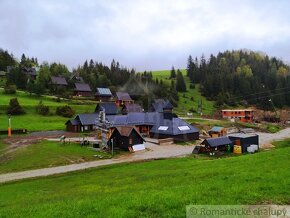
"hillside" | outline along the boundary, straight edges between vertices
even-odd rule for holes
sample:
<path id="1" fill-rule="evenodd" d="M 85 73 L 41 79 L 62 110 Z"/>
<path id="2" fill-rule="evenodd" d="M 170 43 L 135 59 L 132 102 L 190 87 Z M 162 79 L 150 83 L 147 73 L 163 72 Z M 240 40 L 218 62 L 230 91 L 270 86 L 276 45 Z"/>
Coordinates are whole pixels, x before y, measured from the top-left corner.
<path id="1" fill-rule="evenodd" d="M 26 180 L 0 185 L 0 216 L 9 217 L 185 217 L 185 206 L 191 204 L 207 205 L 264 204 L 289 204 L 290 191 L 289 186 L 290 171 L 289 167 L 290 163 L 289 156 L 289 141 L 276 144 L 278 148 L 251 155 L 236 156 L 214 159 L 189 157 L 185 158 L 171 159 L 137 163 L 131 163 L 104 167 L 44 178 Z"/>
<path id="2" fill-rule="evenodd" d="M 199 84 L 195 84 L 195 88 L 190 88 L 190 80 L 186 75 L 186 71 L 187 70 L 183 69 L 181 71 L 184 77 L 186 83 L 187 91 L 183 93 L 179 92 L 178 94 L 179 98 L 178 105 L 179 106 L 174 109 L 176 113 L 182 115 L 180 116 L 185 115 L 191 110 L 197 112 L 200 101 L 202 102 L 202 110 L 203 114 L 208 115 L 212 114 L 215 110 L 214 105 L 214 101 L 210 101 L 205 98 L 205 97 L 201 95 L 201 93 L 199 89 L 200 88 Z M 153 79 L 159 78 L 157 79 L 159 80 L 163 79 L 161 80 L 165 83 L 169 85 L 170 84 L 170 80 L 169 78 L 170 74 L 170 70 L 164 70 L 162 71 L 152 71 Z M 197 115 L 199 114 L 195 114 L 193 115 Z"/>
<path id="3" fill-rule="evenodd" d="M 78 113 L 93 112 L 95 108 L 95 102 L 88 101 L 66 100 L 62 100 L 58 102 L 57 98 L 48 96 L 46 97 L 41 97 L 33 95 L 30 95 L 24 92 L 18 90 L 16 94 L 3 94 L 3 89 L 0 88 L 0 130 L 6 130 L 8 126 L 8 118 L 6 113 L 6 109 L 8 105 L 11 98 L 17 98 L 20 104 L 27 113 L 23 115 L 12 116 L 12 128 L 16 129 L 20 128 L 28 129 L 28 131 L 33 131 L 56 130 L 62 130 L 65 128 L 64 123 L 70 118 L 67 118 L 55 115 L 55 111 L 58 106 L 62 106 L 67 104 L 71 106 L 75 110 L 76 114 Z M 41 100 L 43 104 L 49 106 L 51 115 L 45 116 L 40 115 L 35 112 L 35 107 Z"/>

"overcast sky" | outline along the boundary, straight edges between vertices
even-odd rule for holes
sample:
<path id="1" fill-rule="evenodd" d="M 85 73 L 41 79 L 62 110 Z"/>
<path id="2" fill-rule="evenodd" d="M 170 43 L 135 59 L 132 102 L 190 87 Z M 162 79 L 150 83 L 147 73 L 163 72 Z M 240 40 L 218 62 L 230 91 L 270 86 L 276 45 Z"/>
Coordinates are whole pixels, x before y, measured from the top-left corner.
<path id="1" fill-rule="evenodd" d="M 202 53 L 208 57 L 211 53 L 215 54 L 219 51 L 248 48 L 252 50 L 265 52 L 271 56 L 275 56 L 290 63 L 290 1 L 286 0 L 184 0 L 111 0 L 0 0 L 0 47 L 11 52 L 19 59 L 23 52 L 30 57 L 37 57 L 39 61 L 58 62 L 64 63 L 71 68 L 76 67 L 87 59 L 91 59 L 108 64 L 113 58 L 125 66 L 134 68 L 138 71 L 165 69 L 170 69 L 173 65 L 177 68 L 186 68 L 186 58 L 190 55 L 200 57 Z"/>

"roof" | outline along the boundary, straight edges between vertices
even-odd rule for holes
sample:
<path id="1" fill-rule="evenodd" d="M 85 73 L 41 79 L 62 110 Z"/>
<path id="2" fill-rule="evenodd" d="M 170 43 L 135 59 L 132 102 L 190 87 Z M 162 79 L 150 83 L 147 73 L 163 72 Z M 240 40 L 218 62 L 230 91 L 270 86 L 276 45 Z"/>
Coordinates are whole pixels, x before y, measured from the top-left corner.
<path id="1" fill-rule="evenodd" d="M 220 111 L 224 111 L 235 112 L 239 112 L 250 111 L 255 111 L 252 109 L 225 109 Z"/>
<path id="2" fill-rule="evenodd" d="M 208 131 L 210 132 L 219 132 L 223 130 L 224 128 L 225 127 L 213 126 L 215 127 L 211 127 L 213 128 Z"/>
<path id="3" fill-rule="evenodd" d="M 169 100 L 160 99 L 156 99 L 158 100 L 155 100 L 155 102 L 151 104 L 151 110 L 157 112 L 161 113 L 165 110 L 163 109 L 167 110 L 165 109 L 169 110 L 167 109 L 171 110 L 173 109 L 173 105 L 171 104 Z"/>
<path id="4" fill-rule="evenodd" d="M 98 113 L 91 113 L 89 114 L 78 114 L 75 119 L 76 120 L 77 120 L 83 125 L 95 125 L 97 121 L 99 118 L 99 117 Z"/>
<path id="5" fill-rule="evenodd" d="M 95 112 L 104 111 L 105 111 L 105 114 L 108 115 L 114 115 L 118 114 L 118 109 L 115 103 L 111 102 L 104 102 L 102 103 L 98 103 L 98 106 L 97 104 Z"/>
<path id="6" fill-rule="evenodd" d="M 249 134 L 239 133 L 235 133 L 237 134 L 232 134 L 228 135 L 228 137 L 243 138 L 247 138 L 259 136 L 255 134 Z"/>
<path id="7" fill-rule="evenodd" d="M 125 109 L 127 113 L 138 112 L 142 112 L 143 110 L 141 106 L 137 104 L 125 104 L 123 107 L 123 109 Z"/>
<path id="8" fill-rule="evenodd" d="M 22 72 L 28 75 L 36 76 L 37 75 L 36 70 L 35 68 L 31 67 L 32 68 L 28 67 L 23 67 L 22 70 Z"/>
<path id="9" fill-rule="evenodd" d="M 131 97 L 130 96 L 127 92 L 116 92 L 117 100 L 126 101 L 132 101 Z"/>
<path id="10" fill-rule="evenodd" d="M 97 88 L 96 93 L 96 95 L 103 96 L 112 96 L 112 94 L 109 88 Z"/>
<path id="11" fill-rule="evenodd" d="M 199 130 L 195 127 L 191 125 L 185 121 L 177 117 L 175 117 L 171 119 L 164 119 L 161 113 L 157 119 L 155 124 L 150 131 L 152 133 L 158 134 L 173 135 L 178 135 L 189 134 L 199 132 Z"/>
<path id="12" fill-rule="evenodd" d="M 227 137 L 222 137 L 212 138 L 206 139 L 200 144 L 207 144 L 211 147 L 216 147 L 225 145 L 232 144 L 232 141 L 228 138 L 230 137 L 225 136 Z"/>
<path id="13" fill-rule="evenodd" d="M 51 82 L 56 85 L 68 85 L 68 84 L 65 78 L 63 77 L 61 77 L 51 76 Z"/>
<path id="14" fill-rule="evenodd" d="M 73 125 L 78 125 L 82 124 L 78 121 L 80 120 L 72 119 L 70 121 L 69 119 L 66 123 L 66 124 L 71 123 Z"/>
<path id="15" fill-rule="evenodd" d="M 75 91 L 90 92 L 91 92 L 91 89 L 89 85 L 85 83 L 75 83 Z"/>
<path id="16" fill-rule="evenodd" d="M 138 134 L 142 137 L 136 130 L 135 128 L 131 126 L 126 126 L 128 127 L 116 127 L 116 128 L 120 134 L 120 135 L 124 136 L 128 136 L 126 137 L 130 136 L 131 132 L 135 130 Z"/>

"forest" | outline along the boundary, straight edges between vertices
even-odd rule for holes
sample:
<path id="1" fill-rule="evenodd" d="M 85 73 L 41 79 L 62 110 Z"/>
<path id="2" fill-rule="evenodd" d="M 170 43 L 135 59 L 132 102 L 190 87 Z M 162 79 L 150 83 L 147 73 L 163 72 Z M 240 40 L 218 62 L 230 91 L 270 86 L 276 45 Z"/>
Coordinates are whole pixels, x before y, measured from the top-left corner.
<path id="1" fill-rule="evenodd" d="M 273 103 L 276 107 L 281 108 L 285 106 L 290 106 L 290 73 L 289 66 L 282 61 L 274 57 L 270 57 L 267 55 L 260 52 L 256 52 L 245 50 L 240 50 L 236 51 L 229 51 L 221 52 L 216 55 L 211 54 L 207 61 L 203 54 L 199 59 L 197 57 L 193 59 L 190 55 L 187 60 L 187 75 L 190 79 L 192 83 L 200 83 L 201 91 L 204 96 L 211 100 L 215 100 L 217 106 L 255 105 L 260 108 L 267 109 L 271 108 Z"/>

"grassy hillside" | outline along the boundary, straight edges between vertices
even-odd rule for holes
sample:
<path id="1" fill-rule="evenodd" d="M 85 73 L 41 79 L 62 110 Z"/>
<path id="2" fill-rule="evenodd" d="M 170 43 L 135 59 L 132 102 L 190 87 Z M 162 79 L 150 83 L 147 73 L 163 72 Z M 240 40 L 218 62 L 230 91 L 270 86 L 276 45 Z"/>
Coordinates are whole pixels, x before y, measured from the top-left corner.
<path id="1" fill-rule="evenodd" d="M 202 102 L 202 110 L 203 114 L 209 115 L 213 113 L 214 111 L 214 103 L 213 101 L 209 101 L 204 97 L 201 94 L 199 90 L 199 84 L 195 84 L 195 88 L 194 89 L 190 89 L 190 81 L 188 77 L 186 75 L 186 70 L 181 70 L 181 71 L 184 76 L 187 88 L 187 92 L 183 93 L 179 93 L 179 99 L 178 106 L 179 107 L 175 108 L 175 112 L 182 116 L 186 114 L 191 110 L 197 111 L 198 105 L 201 100 Z M 162 79 L 164 83 L 170 84 L 169 75 L 170 77 L 170 70 L 165 70 L 161 71 L 153 71 L 152 74 L 154 79 L 158 78 L 159 80 Z"/>
<path id="2" fill-rule="evenodd" d="M 61 100 L 61 102 L 57 102 L 56 98 L 48 97 L 41 97 L 32 95 L 19 91 L 15 94 L 8 95 L 4 94 L 2 89 L 0 89 L 0 130 L 7 129 L 7 118 L 6 109 L 8 105 L 11 98 L 15 98 L 17 97 L 20 104 L 25 110 L 27 114 L 23 115 L 13 116 L 12 119 L 12 127 L 17 129 L 20 128 L 25 128 L 31 131 L 56 130 L 61 130 L 65 128 L 65 123 L 69 118 L 62 117 L 55 115 L 56 107 L 67 104 L 71 106 L 75 110 L 76 114 L 79 113 L 93 112 L 95 108 L 96 102 L 90 101 L 85 102 L 74 100 L 66 101 L 68 100 Z M 45 116 L 38 115 L 35 111 L 35 106 L 39 103 L 40 99 L 43 103 L 43 104 L 49 106 L 50 108 L 51 115 Z"/>
<path id="3" fill-rule="evenodd" d="M 0 185 L 0 216 L 9 217 L 140 217 L 185 217 L 185 206 L 191 204 L 261 204 L 265 203 L 276 204 L 289 204 L 290 200 L 290 161 L 289 157 L 290 149 L 288 140 L 288 147 L 282 146 L 278 149 L 251 155 L 246 155 L 217 159 L 200 159 L 192 157 L 176 159 L 159 160 L 150 162 L 121 164 L 60 175 Z"/>
<path id="4" fill-rule="evenodd" d="M 13 151 L 7 152 L 9 146 L 2 143 L 2 147 L 0 144 L 0 174 L 15 171 L 21 171 L 31 169 L 50 167 L 70 164 L 77 163 L 94 160 L 98 160 L 98 158 L 93 155 L 100 155 L 105 158 L 111 157 L 111 155 L 106 153 L 100 152 L 95 151 L 86 147 L 81 147 L 79 144 L 73 143 L 63 145 L 62 143 L 56 142 L 46 141 L 42 141 L 28 146 L 24 146 Z"/>

